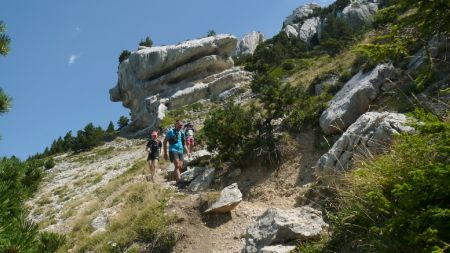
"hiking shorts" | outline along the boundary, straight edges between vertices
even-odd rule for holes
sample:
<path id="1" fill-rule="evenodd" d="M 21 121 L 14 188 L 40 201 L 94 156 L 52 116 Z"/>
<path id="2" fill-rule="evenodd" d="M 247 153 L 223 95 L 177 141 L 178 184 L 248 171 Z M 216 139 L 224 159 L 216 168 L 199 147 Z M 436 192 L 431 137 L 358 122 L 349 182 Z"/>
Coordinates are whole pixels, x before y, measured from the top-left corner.
<path id="1" fill-rule="evenodd" d="M 159 154 L 155 154 L 149 153 L 147 159 L 147 161 L 154 160 L 159 160 Z"/>
<path id="2" fill-rule="evenodd" d="M 184 159 L 183 153 L 170 151 L 169 154 L 170 161 L 173 162 L 176 160 L 178 160 L 183 161 Z"/>
<path id="3" fill-rule="evenodd" d="M 187 136 L 186 141 L 186 145 L 191 146 L 193 146 L 195 142 L 194 141 L 194 137 L 192 136 Z"/>

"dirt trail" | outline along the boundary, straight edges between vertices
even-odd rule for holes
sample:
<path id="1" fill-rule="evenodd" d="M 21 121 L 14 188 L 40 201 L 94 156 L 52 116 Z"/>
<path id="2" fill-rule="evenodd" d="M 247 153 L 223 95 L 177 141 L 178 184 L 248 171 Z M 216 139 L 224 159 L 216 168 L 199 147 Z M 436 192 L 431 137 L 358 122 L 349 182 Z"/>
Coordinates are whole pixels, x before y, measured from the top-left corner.
<path id="1" fill-rule="evenodd" d="M 172 252 L 201 253 L 222 253 L 241 252 L 245 244 L 245 229 L 270 207 L 285 209 L 296 208 L 299 197 L 303 195 L 308 188 L 302 187 L 300 182 L 305 182 L 304 177 L 310 177 L 310 167 L 314 165 L 320 155 L 314 148 L 310 148 L 314 141 L 306 134 L 298 137 L 303 146 L 299 152 L 291 159 L 285 162 L 279 169 L 271 171 L 260 167 L 246 168 L 238 178 L 226 180 L 226 177 L 222 178 L 222 185 L 228 185 L 236 181 L 244 196 L 242 201 L 230 214 L 202 214 L 200 204 L 200 194 L 187 193 L 182 190 L 172 198 L 166 209 L 167 213 L 175 214 L 179 217 L 178 222 L 173 226 L 180 236 L 180 238 Z"/>

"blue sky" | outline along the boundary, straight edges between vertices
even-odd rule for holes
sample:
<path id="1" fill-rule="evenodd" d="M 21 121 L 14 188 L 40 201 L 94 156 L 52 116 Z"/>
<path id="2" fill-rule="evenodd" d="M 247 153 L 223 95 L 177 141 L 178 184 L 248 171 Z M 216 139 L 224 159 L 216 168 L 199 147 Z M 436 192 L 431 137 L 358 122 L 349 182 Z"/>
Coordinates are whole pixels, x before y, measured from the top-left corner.
<path id="1" fill-rule="evenodd" d="M 147 36 L 151 36 L 155 46 L 173 44 L 188 39 L 202 37 L 211 29 L 219 33 L 228 33 L 240 37 L 253 30 L 262 31 L 268 38 L 279 32 L 283 21 L 296 7 L 311 1 L 299 0 L 167 0 L 163 1 L 125 0 L 38 0 L 0 0 L 0 19 L 7 24 L 7 33 L 11 38 L 10 53 L 5 57 L 0 57 L 0 85 L 9 96 L 13 97 L 13 106 L 11 111 L 0 116 L 0 157 L 15 155 L 23 159 L 37 152 L 42 152 L 52 141 L 70 130 L 74 133 L 90 122 L 105 128 L 110 121 L 116 122 L 121 115 L 128 115 L 129 111 L 119 103 L 114 103 L 109 100 L 108 90 L 114 86 L 117 81 L 118 56 L 122 50 L 135 50 L 139 42 Z M 323 5 L 330 4 L 330 0 L 314 1 Z"/>

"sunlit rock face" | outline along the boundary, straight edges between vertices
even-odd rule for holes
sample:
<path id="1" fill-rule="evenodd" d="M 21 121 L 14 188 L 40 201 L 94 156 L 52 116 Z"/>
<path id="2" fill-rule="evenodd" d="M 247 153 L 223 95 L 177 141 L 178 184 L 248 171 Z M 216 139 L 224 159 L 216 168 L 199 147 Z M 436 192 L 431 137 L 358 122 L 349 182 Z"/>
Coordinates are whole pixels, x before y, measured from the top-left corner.
<path id="1" fill-rule="evenodd" d="M 377 1 L 369 0 L 354 0 L 339 13 L 338 12 L 338 17 L 344 19 L 351 28 L 356 31 L 369 24 L 373 21 L 373 16 L 378 9 L 378 5 Z"/>
<path id="2" fill-rule="evenodd" d="M 139 47 L 138 51 L 132 52 L 129 58 L 120 63 L 118 73 L 118 84 L 109 91 L 111 100 L 115 102 L 121 101 L 123 105 L 131 110 L 132 121 L 126 130 L 133 132 L 150 127 L 155 127 L 164 116 L 166 110 L 175 108 L 217 95 L 226 90 L 251 80 L 251 74 L 240 68 L 235 67 L 231 56 L 235 50 L 237 43 L 236 37 L 229 35 L 217 35 L 199 39 L 187 41 L 174 45 L 155 47 Z"/>
<path id="3" fill-rule="evenodd" d="M 235 56 L 239 56 L 244 55 L 253 54 L 257 46 L 265 40 L 264 36 L 261 32 L 253 31 L 249 33 L 248 33 L 241 39 L 239 41 L 237 45 L 236 49 L 234 53 Z"/>

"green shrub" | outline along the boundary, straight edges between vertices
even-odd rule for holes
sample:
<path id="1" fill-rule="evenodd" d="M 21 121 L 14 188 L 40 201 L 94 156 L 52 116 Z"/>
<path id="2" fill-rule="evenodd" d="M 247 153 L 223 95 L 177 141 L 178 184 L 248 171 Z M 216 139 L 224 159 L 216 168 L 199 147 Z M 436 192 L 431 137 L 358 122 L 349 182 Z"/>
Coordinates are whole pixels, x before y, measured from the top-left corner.
<path id="1" fill-rule="evenodd" d="M 66 239 L 64 235 L 56 234 L 58 233 L 46 232 L 41 232 L 39 235 L 39 239 L 40 243 L 38 252 L 47 253 L 52 253 L 57 251 L 59 247 L 60 247 L 65 243 Z"/>
<path id="2" fill-rule="evenodd" d="M 151 47 L 153 46 L 153 42 L 150 37 L 147 36 L 145 40 L 143 41 L 141 40 L 139 44 L 139 46 Z"/>
<path id="3" fill-rule="evenodd" d="M 123 62 L 124 60 L 128 59 L 128 58 L 131 54 L 131 52 L 127 50 L 123 50 L 120 55 L 119 58 L 119 63 Z"/>
<path id="4" fill-rule="evenodd" d="M 358 165 L 356 169 L 345 177 L 344 186 L 339 192 L 339 207 L 336 213 L 330 216 L 333 229 L 331 239 L 321 248 L 320 252 L 448 252 L 450 243 L 450 189 L 447 184 L 450 180 L 450 168 L 448 159 L 450 151 L 450 125 L 436 120 L 431 117 L 421 113 L 420 119 L 433 120 L 415 126 L 418 133 L 411 135 L 405 134 L 396 139 L 392 152 L 378 157 L 372 161 L 366 161 Z"/>
<path id="5" fill-rule="evenodd" d="M 219 151 L 219 159 L 231 161 L 235 163 L 241 163 L 252 156 L 252 151 L 255 146 L 255 136 L 257 132 L 255 128 L 256 121 L 255 112 L 244 110 L 241 106 L 228 103 L 222 108 L 217 109 L 211 112 L 208 117 L 204 122 L 203 132 L 205 137 L 207 146 L 210 151 Z"/>
<path id="6" fill-rule="evenodd" d="M 49 169 L 53 168 L 56 164 L 53 158 L 51 157 L 47 159 L 44 164 L 45 169 Z"/>

